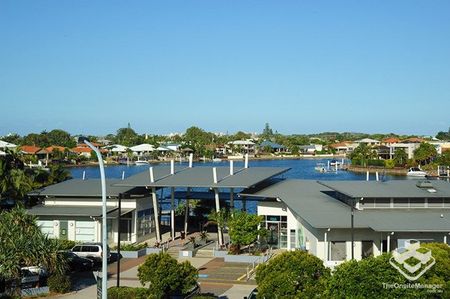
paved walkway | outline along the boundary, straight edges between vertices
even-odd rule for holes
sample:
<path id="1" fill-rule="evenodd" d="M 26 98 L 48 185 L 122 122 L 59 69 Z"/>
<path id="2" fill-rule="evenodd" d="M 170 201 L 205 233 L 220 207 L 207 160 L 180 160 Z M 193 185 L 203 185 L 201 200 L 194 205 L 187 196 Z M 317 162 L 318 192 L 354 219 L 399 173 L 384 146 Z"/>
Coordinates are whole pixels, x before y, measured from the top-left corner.
<path id="1" fill-rule="evenodd" d="M 237 279 L 246 273 L 247 264 L 239 263 L 225 263 L 222 258 L 205 257 L 183 258 L 178 257 L 177 260 L 180 262 L 187 260 L 200 271 L 199 283 L 201 288 L 201 292 L 217 296 L 222 299 L 241 299 L 249 294 L 256 286 L 254 281 L 247 282 L 245 279 L 238 281 Z M 78 286 L 78 291 L 67 294 L 55 296 L 54 298 L 75 299 L 96 298 L 97 292 L 95 278 L 96 273 L 88 272 L 82 274 L 76 283 Z M 142 287 L 137 277 L 137 272 L 138 266 L 144 262 L 147 256 L 145 256 L 135 259 L 121 259 L 120 286 Z M 113 263 L 108 266 L 108 287 L 115 286 L 117 278 L 117 263 Z M 170 233 L 165 233 L 162 238 L 164 242 L 170 239 Z M 187 240 L 177 239 L 175 245 L 179 245 Z M 153 245 L 156 240 L 150 239 L 147 244 Z"/>

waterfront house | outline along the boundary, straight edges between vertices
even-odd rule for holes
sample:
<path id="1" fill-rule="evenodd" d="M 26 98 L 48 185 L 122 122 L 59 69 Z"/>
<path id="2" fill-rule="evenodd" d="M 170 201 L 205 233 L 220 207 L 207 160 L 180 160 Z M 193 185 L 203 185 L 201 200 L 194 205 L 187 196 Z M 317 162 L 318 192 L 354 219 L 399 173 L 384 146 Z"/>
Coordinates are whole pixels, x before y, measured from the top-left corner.
<path id="1" fill-rule="evenodd" d="M 280 144 L 267 140 L 266 140 L 259 144 L 259 147 L 260 151 L 264 151 L 264 153 L 268 149 L 270 153 L 283 153 L 287 152 L 287 148 L 284 146 Z"/>
<path id="2" fill-rule="evenodd" d="M 130 147 L 129 149 L 132 151 L 133 155 L 140 157 L 146 155 L 148 155 L 154 151 L 155 151 L 155 149 L 153 145 L 144 143 L 145 144 L 142 144 Z"/>
<path id="3" fill-rule="evenodd" d="M 308 145 L 303 145 L 299 146 L 299 149 L 301 153 L 309 155 L 312 155 L 319 151 L 322 151 L 323 149 L 323 145 L 319 144 L 312 144 Z"/>
<path id="4" fill-rule="evenodd" d="M 381 142 L 377 140 L 368 138 L 364 138 L 359 140 L 354 141 L 357 145 L 364 144 L 368 145 L 369 146 L 376 146 L 381 144 Z"/>
<path id="5" fill-rule="evenodd" d="M 254 155 L 256 152 L 256 144 L 250 140 L 238 140 L 234 141 L 231 141 L 227 143 L 229 150 L 230 153 L 235 155 L 236 154 L 245 155 L 243 154 Z"/>
<path id="6" fill-rule="evenodd" d="M 336 152 L 336 154 L 345 155 L 349 154 L 353 151 L 356 146 L 358 145 L 350 141 L 342 141 L 344 142 L 335 143 L 330 145 L 330 147 L 334 149 Z"/>
<path id="7" fill-rule="evenodd" d="M 6 149 L 13 149 L 17 147 L 17 145 L 7 142 L 0 140 L 0 150 L 6 151 Z"/>
<path id="8" fill-rule="evenodd" d="M 36 190 L 28 194 L 40 203 L 28 210 L 29 213 L 38 217 L 38 224 L 49 237 L 84 242 L 101 242 L 101 222 L 102 212 L 101 183 L 99 179 L 73 179 Z M 121 241 L 126 242 L 139 242 L 147 239 L 154 230 L 153 205 L 148 193 L 144 188 L 120 187 L 114 185 L 120 180 L 107 180 L 107 188 L 108 238 L 111 243 L 117 243 L 118 233 L 119 196 L 122 196 L 120 213 Z"/>
<path id="9" fill-rule="evenodd" d="M 388 181 L 323 181 L 301 180 L 285 180 L 252 192 L 251 189 L 243 191 L 240 196 L 260 197 L 265 199 L 258 202 L 257 214 L 264 217 L 263 227 L 269 230 L 268 242 L 272 246 L 289 250 L 304 249 L 322 259 L 327 265 L 332 266 L 352 258 L 352 235 L 354 240 L 353 252 L 354 258 L 358 260 L 370 256 L 376 256 L 403 246 L 412 238 L 421 242 L 440 242 L 449 243 L 450 223 L 450 183 L 443 181 L 398 180 Z M 352 226 L 352 211 L 354 216 Z"/>

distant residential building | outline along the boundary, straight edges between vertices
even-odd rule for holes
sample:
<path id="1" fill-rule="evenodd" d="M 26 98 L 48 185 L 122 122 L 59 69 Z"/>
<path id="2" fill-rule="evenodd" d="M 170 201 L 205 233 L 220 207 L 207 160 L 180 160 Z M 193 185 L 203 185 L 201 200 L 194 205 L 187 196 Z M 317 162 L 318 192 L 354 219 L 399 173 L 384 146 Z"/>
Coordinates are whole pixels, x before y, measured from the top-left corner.
<path id="1" fill-rule="evenodd" d="M 301 153 L 306 154 L 315 154 L 315 153 L 323 150 L 323 145 L 319 144 L 311 144 L 309 145 L 303 145 L 299 146 L 299 149 Z"/>
<path id="2" fill-rule="evenodd" d="M 342 155 L 346 155 L 352 152 L 358 145 L 352 142 L 348 141 L 345 141 L 343 142 L 332 144 L 329 146 L 332 148 L 337 152 L 335 153 Z"/>
<path id="3" fill-rule="evenodd" d="M 270 152 L 275 153 L 282 153 L 287 152 L 287 148 L 284 146 L 280 144 L 267 140 L 266 140 L 259 144 L 259 146 L 260 150 L 269 149 L 270 149 Z"/>
<path id="4" fill-rule="evenodd" d="M 153 145 L 144 143 L 145 144 L 142 144 L 131 147 L 130 148 L 134 155 L 139 156 L 147 155 L 155 151 L 155 149 Z"/>
<path id="5" fill-rule="evenodd" d="M 434 145 L 438 154 L 441 154 L 447 152 L 445 151 L 450 151 L 450 141 L 431 141 L 430 144 Z"/>
<path id="6" fill-rule="evenodd" d="M 227 144 L 232 154 L 245 154 L 254 155 L 256 152 L 256 144 L 250 140 L 237 140 L 235 141 L 231 141 Z"/>
<path id="7" fill-rule="evenodd" d="M 168 143 L 164 144 L 161 144 L 161 147 L 165 148 L 171 151 L 178 152 L 179 152 L 181 148 L 181 144 L 177 143 Z"/>
<path id="8" fill-rule="evenodd" d="M 359 144 L 357 145 L 361 144 L 365 144 L 369 146 L 371 146 L 380 145 L 381 143 L 380 141 L 373 139 L 367 138 L 363 138 L 365 139 L 362 139 L 354 141 L 354 143 Z"/>
<path id="9" fill-rule="evenodd" d="M 23 154 L 28 155 L 36 155 L 41 149 L 42 148 L 32 145 L 22 145 L 21 147 L 20 145 L 20 150 Z"/>
<path id="10" fill-rule="evenodd" d="M 390 138 L 386 138 L 381 141 L 381 144 L 386 145 L 388 145 L 398 143 L 400 142 L 400 139 L 395 137 L 388 137 Z"/>
<path id="11" fill-rule="evenodd" d="M 4 141 L 0 140 L 0 150 L 13 149 L 17 147 L 17 145 Z"/>
<path id="12" fill-rule="evenodd" d="M 115 154 L 125 154 L 127 152 L 128 148 L 128 147 L 119 144 L 116 144 L 105 147 L 112 153 Z"/>

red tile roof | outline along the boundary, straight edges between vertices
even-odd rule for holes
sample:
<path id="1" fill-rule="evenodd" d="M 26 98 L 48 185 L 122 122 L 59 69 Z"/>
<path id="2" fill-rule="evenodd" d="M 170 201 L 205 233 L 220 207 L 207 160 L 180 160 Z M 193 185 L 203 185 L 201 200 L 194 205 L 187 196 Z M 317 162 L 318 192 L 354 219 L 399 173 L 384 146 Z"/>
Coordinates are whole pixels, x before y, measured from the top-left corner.
<path id="1" fill-rule="evenodd" d="M 22 145 L 24 146 L 20 146 L 21 151 L 27 154 L 35 154 L 42 148 L 37 147 L 33 145 Z"/>
<path id="2" fill-rule="evenodd" d="M 61 146 L 50 146 L 44 149 L 49 153 L 54 152 L 52 151 L 57 150 L 61 152 L 64 152 L 66 148 Z"/>
<path id="3" fill-rule="evenodd" d="M 88 147 L 75 147 L 77 148 L 73 148 L 72 151 L 72 152 L 77 153 L 90 153 L 92 150 Z"/>
<path id="4" fill-rule="evenodd" d="M 386 138 L 381 141 L 384 143 L 399 143 L 400 141 L 400 139 L 395 137 L 388 137 L 390 138 Z"/>
<path id="5" fill-rule="evenodd" d="M 412 143 L 420 143 L 426 141 L 422 138 L 412 137 L 414 138 L 410 138 L 403 140 L 403 142 Z"/>

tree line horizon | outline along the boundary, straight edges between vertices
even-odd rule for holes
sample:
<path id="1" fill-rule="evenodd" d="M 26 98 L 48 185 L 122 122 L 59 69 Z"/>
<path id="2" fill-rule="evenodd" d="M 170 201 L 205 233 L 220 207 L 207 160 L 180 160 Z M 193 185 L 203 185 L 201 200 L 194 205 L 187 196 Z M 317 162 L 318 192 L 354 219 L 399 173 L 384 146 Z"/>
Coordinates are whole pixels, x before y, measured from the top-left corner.
<path id="1" fill-rule="evenodd" d="M 198 143 L 207 144 L 224 144 L 230 141 L 250 139 L 269 140 L 278 143 L 287 147 L 291 147 L 295 145 L 307 145 L 313 143 L 327 145 L 338 142 L 348 141 L 352 141 L 365 138 L 370 138 L 380 140 L 391 137 L 402 139 L 414 138 L 423 136 L 416 134 L 408 135 L 392 133 L 372 133 L 374 134 L 359 132 L 324 132 L 309 134 L 283 134 L 273 130 L 267 122 L 265 126 L 260 134 L 255 134 L 242 131 L 238 131 L 233 134 L 227 134 L 219 135 L 216 133 L 207 131 L 197 126 L 190 126 L 184 133 L 171 135 L 162 135 L 145 133 L 141 134 L 137 133 L 128 122 L 128 127 L 119 128 L 114 135 L 111 133 L 104 136 L 89 135 L 85 136 L 91 141 L 97 141 L 102 138 L 110 141 L 114 144 L 121 144 L 125 146 L 133 146 L 143 143 L 147 143 L 157 145 L 164 142 L 182 143 L 194 145 Z M 39 133 L 31 133 L 22 136 L 16 133 L 12 133 L 5 136 L 0 137 L 0 140 L 19 145 L 33 145 L 41 147 L 46 147 L 54 145 L 67 147 L 71 148 L 77 146 L 77 138 L 83 135 L 73 135 L 66 131 L 61 129 L 54 129 L 48 132 L 45 130 Z M 448 131 L 439 131 L 434 137 L 440 140 L 450 140 L 450 126 Z"/>

